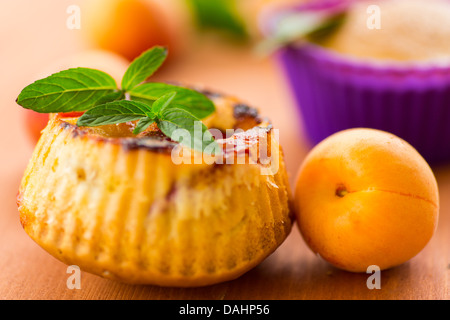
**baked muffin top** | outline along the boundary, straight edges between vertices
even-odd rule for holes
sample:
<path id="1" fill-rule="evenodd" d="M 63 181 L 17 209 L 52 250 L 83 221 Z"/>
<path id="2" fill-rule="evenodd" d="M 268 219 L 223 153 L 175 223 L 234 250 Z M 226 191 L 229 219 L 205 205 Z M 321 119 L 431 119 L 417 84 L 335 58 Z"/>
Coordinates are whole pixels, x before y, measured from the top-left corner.
<path id="1" fill-rule="evenodd" d="M 216 111 L 202 121 L 210 130 L 214 129 L 220 132 L 219 140 L 215 140 L 224 148 L 229 148 L 230 142 L 241 139 L 247 141 L 246 147 L 257 143 L 258 129 L 268 132 L 272 129 L 272 125 L 268 119 L 260 115 L 258 109 L 250 106 L 235 97 L 212 91 L 201 88 L 191 88 L 202 93 L 214 102 Z M 52 114 L 51 118 L 57 119 L 62 127 L 72 129 L 75 136 L 84 136 L 96 140 L 107 141 L 113 143 L 119 143 L 127 149 L 137 149 L 142 148 L 154 151 L 169 153 L 179 143 L 172 140 L 161 132 L 155 124 L 151 125 L 144 131 L 137 135 L 133 134 L 137 121 L 91 127 L 79 127 L 75 124 L 82 112 L 66 113 Z M 237 151 L 233 148 L 227 151 Z M 234 139 L 228 139 L 233 135 Z"/>
<path id="2" fill-rule="evenodd" d="M 351 6 L 341 26 L 334 32 L 324 39 L 320 40 L 319 44 L 342 54 L 364 59 L 392 61 L 450 61 L 450 2 L 446 0 L 389 0 L 381 1 L 360 1 Z M 373 13 L 367 9 L 372 5 L 377 5 L 380 9 L 380 29 L 367 27 L 368 21 Z"/>

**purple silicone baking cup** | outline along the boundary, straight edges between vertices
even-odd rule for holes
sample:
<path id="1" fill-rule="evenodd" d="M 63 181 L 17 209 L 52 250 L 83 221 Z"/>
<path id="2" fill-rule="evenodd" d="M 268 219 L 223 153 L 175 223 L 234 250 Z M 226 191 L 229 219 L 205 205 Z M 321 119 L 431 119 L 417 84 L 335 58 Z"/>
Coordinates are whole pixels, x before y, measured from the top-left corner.
<path id="1" fill-rule="evenodd" d="M 346 129 L 360 127 L 379 129 L 395 134 L 412 144 L 431 165 L 450 161 L 450 65 L 442 66 L 382 65 L 348 58 L 316 45 L 308 44 L 301 46 L 290 45 L 280 50 L 277 54 L 293 92 L 303 120 L 305 130 L 312 143 L 316 144 L 333 133 Z"/>

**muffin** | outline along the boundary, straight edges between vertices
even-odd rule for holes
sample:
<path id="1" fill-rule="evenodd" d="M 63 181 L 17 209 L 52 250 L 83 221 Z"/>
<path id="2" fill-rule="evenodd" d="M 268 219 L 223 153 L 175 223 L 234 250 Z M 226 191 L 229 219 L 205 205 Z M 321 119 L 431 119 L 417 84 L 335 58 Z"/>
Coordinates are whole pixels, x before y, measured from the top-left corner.
<path id="1" fill-rule="evenodd" d="M 307 135 L 313 145 L 335 132 L 354 127 L 368 127 L 390 132 L 409 142 L 432 164 L 450 161 L 450 151 L 446 142 L 450 140 L 450 128 L 447 124 L 450 119 L 449 103 L 450 99 L 450 21 L 450 2 L 445 0 L 420 1 L 416 0 L 354 1 L 335 1 L 314 2 L 308 5 L 285 8 L 271 15 L 265 22 L 267 37 L 274 35 L 284 19 L 295 14 L 298 19 L 303 19 L 302 15 L 319 14 L 335 17 L 340 14 L 339 23 L 318 34 L 311 33 L 302 38 L 284 44 L 276 54 L 287 78 L 299 108 Z M 380 29 L 373 23 L 377 17 L 379 12 Z"/>
<path id="2" fill-rule="evenodd" d="M 357 2 L 347 11 L 347 15 L 339 30 L 320 40 L 317 43 L 340 54 L 368 60 L 381 61 L 414 62 L 437 62 L 441 59 L 444 64 L 450 59 L 450 8 L 448 0 L 386 0 L 382 1 Z M 380 29 L 374 30 L 375 24 L 370 28 L 366 25 L 372 26 L 372 22 L 366 9 L 375 4 L 379 7 L 379 24 Z"/>
<path id="3" fill-rule="evenodd" d="M 292 223 L 291 196 L 282 153 L 270 123 L 261 117 L 256 110 L 229 96 L 204 91 L 216 105 L 216 111 L 204 121 L 210 129 L 242 129 L 233 135 L 216 140 L 225 150 L 220 156 L 235 159 L 234 163 L 223 161 L 175 164 L 172 158 L 174 150 L 179 144 L 171 140 L 152 126 L 138 136 L 132 134 L 135 122 L 89 128 L 76 126 L 77 114 L 53 114 L 38 143 L 22 180 L 18 197 L 20 220 L 27 234 L 43 248 L 59 260 L 100 276 L 124 282 L 165 286 L 187 287 L 208 285 L 236 278 L 258 264 L 275 250 L 290 233 Z M 262 142 L 270 147 L 268 155 L 279 167 L 272 166 L 261 158 L 252 156 L 251 149 L 261 147 Z M 236 160 L 244 156 L 245 164 Z"/>

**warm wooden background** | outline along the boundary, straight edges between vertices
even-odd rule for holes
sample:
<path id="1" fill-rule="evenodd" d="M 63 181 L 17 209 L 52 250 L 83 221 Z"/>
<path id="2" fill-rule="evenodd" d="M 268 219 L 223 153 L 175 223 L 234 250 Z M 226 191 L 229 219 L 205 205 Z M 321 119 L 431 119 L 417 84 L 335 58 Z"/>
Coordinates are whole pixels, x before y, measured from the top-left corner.
<path id="1" fill-rule="evenodd" d="M 284 244 L 271 256 L 260 265 L 237 280 L 205 288 L 185 289 L 124 285 L 82 272 L 81 290 L 69 290 L 66 286 L 67 277 L 66 266 L 52 257 L 30 240 L 20 226 L 15 199 L 19 182 L 33 148 L 25 132 L 22 120 L 23 112 L 14 101 L 19 92 L 47 64 L 58 58 L 81 49 L 79 31 L 66 29 L 67 5 L 76 4 L 77 0 L 18 0 L 10 1 L 2 0 L 0 4 L 0 147 L 2 154 L 0 161 L 0 299 L 450 299 L 450 165 L 434 168 L 440 188 L 441 198 L 441 208 L 439 225 L 436 235 L 420 254 L 404 265 L 381 273 L 381 290 L 370 290 L 365 286 L 368 275 L 349 273 L 335 269 L 311 253 L 302 240 L 296 227 Z M 186 51 L 183 56 L 158 76 L 165 80 L 178 80 L 206 84 L 212 88 L 233 94 L 260 108 L 264 114 L 270 116 L 277 127 L 281 128 L 281 140 L 287 159 L 287 163 L 292 182 L 298 168 L 308 149 L 308 145 L 304 140 L 293 103 L 285 82 L 276 65 L 270 60 L 256 58 L 249 48 L 231 47 L 211 39 L 204 39 L 193 42 L 193 50 Z"/>

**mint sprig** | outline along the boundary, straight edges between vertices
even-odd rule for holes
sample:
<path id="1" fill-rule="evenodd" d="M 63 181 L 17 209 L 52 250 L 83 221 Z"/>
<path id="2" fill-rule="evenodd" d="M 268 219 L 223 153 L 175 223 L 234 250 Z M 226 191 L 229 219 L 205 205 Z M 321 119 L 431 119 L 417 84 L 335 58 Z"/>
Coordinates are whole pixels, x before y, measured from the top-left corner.
<path id="1" fill-rule="evenodd" d="M 207 128 L 200 120 L 215 112 L 215 107 L 212 101 L 198 91 L 170 84 L 145 82 L 148 78 L 154 74 L 167 58 L 167 49 L 156 46 L 143 53 L 130 64 L 122 79 L 120 89 L 111 76 L 101 71 L 87 68 L 74 68 L 56 73 L 46 78 L 36 81 L 23 89 L 16 101 L 22 107 L 42 113 L 54 113 L 78 111 L 86 111 L 77 121 L 77 125 L 87 127 L 122 123 L 132 121 L 138 121 L 133 133 L 138 134 L 146 130 L 154 122 L 163 133 L 173 140 L 197 150 L 203 151 L 209 146 L 208 150 L 216 149 L 216 143 Z"/>
<path id="2" fill-rule="evenodd" d="M 133 132 L 134 134 L 138 134 L 146 130 L 151 124 L 156 123 L 159 129 L 167 136 L 173 140 L 189 146 L 192 148 L 203 152 L 206 148 L 213 149 L 210 145 L 215 143 L 214 138 L 205 125 L 195 116 L 183 109 L 177 108 L 176 104 L 170 104 L 176 96 L 176 92 L 172 92 L 161 97 L 154 102 L 152 106 L 141 102 L 124 100 L 111 102 L 91 108 L 82 115 L 77 121 L 77 125 L 82 126 L 98 126 L 118 123 L 123 122 L 139 120 Z"/>

